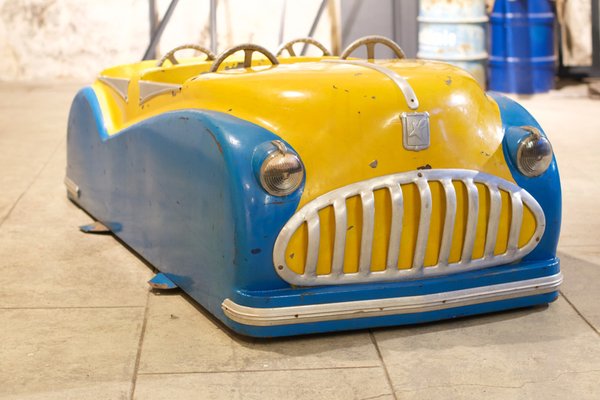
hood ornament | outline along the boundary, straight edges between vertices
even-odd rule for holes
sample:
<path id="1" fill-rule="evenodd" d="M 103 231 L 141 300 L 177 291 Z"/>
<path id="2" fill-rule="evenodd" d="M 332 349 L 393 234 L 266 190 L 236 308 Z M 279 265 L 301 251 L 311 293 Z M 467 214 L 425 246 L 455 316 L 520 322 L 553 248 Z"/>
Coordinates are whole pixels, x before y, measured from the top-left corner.
<path id="1" fill-rule="evenodd" d="M 429 114 L 426 112 L 415 112 L 413 113 L 402 113 L 401 116 L 403 128 L 403 145 L 406 150 L 414 151 L 418 151 L 426 149 L 430 146 L 430 137 Z"/>

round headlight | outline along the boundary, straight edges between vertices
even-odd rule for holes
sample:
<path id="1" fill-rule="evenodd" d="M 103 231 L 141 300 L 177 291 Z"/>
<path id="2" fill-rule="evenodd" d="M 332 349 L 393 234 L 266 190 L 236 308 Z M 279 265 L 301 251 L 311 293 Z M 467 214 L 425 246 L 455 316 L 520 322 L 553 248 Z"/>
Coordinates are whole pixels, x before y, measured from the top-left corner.
<path id="1" fill-rule="evenodd" d="M 517 165 L 520 172 L 524 175 L 530 177 L 535 177 L 541 175 L 547 170 L 551 163 L 553 154 L 552 148 L 550 143 L 546 137 L 542 136 L 538 129 L 528 126 L 520 127 L 531 134 L 520 141 L 517 152 Z"/>
<path id="2" fill-rule="evenodd" d="M 260 182 L 264 189 L 270 194 L 276 196 L 285 196 L 295 191 L 301 185 L 304 175 L 304 169 L 299 157 L 295 154 L 289 151 L 281 141 L 273 141 L 272 143 L 277 149 L 268 154 L 260 169 Z"/>

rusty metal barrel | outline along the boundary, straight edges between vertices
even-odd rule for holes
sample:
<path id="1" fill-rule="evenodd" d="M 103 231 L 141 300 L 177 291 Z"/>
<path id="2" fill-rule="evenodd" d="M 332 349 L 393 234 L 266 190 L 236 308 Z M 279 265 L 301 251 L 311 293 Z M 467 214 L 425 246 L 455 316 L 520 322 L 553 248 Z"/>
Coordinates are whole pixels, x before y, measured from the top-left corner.
<path id="1" fill-rule="evenodd" d="M 488 56 L 486 49 L 486 35 L 488 19 L 485 7 L 485 0 L 421 0 L 419 8 L 419 34 L 418 38 L 419 46 L 417 57 L 423 59 L 437 60 L 450 63 L 464 69 L 473 75 L 483 88 L 486 84 L 486 72 Z"/>

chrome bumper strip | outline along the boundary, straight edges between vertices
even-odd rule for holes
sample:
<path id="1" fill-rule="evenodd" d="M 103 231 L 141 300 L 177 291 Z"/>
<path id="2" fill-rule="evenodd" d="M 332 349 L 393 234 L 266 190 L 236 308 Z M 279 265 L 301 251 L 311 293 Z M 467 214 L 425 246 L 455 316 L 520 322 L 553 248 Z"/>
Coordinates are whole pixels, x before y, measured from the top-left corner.
<path id="1" fill-rule="evenodd" d="M 555 275 L 532 279 L 447 292 L 416 296 L 319 304 L 311 305 L 267 308 L 247 307 L 238 304 L 229 299 L 225 299 L 221 306 L 226 316 L 234 321 L 245 325 L 256 326 L 271 326 L 372 317 L 409 314 L 433 311 L 511 299 L 549 293 L 557 290 L 563 279 L 562 272 Z"/>

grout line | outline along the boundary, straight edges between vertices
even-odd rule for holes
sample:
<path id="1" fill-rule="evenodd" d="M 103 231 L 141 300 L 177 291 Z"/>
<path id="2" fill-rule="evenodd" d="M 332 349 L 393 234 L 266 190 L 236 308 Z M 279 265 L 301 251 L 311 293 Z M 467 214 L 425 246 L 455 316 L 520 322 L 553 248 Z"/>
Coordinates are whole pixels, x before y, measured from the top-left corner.
<path id="1" fill-rule="evenodd" d="M 322 371 L 339 370 L 362 369 L 377 369 L 382 368 L 379 366 L 350 366 L 346 367 L 333 367 L 311 368 L 296 368 L 274 369 L 259 369 L 237 370 L 221 370 L 217 371 L 213 370 L 205 371 L 192 371 L 170 372 L 142 372 L 137 375 L 145 375 L 149 376 L 156 375 L 174 375 L 197 374 L 210 374 L 243 373 L 256 373 L 265 372 L 269 373 L 274 372 L 285 372 L 308 371 Z"/>
<path id="2" fill-rule="evenodd" d="M 21 194 L 17 198 L 8 211 L 0 220 L 0 228 L 4 223 L 10 216 L 20 201 L 24 196 L 30 189 L 53 158 L 57 152 L 60 147 L 65 143 L 63 139 L 61 139 L 52 152 L 48 158 L 40 168 L 34 176 L 30 182 Z"/>
<path id="3" fill-rule="evenodd" d="M 391 390 L 392 397 L 396 400 L 398 400 L 389 372 L 385 363 L 379 346 L 374 335 L 372 330 L 369 330 L 369 335 L 373 344 L 375 348 L 382 367 L 384 371 L 386 379 Z"/>
<path id="4" fill-rule="evenodd" d="M 129 398 L 131 400 L 133 400 L 135 392 L 139 370 L 142 348 L 146 330 L 149 311 L 149 301 L 151 292 L 148 288 L 146 302 L 144 313 L 143 321 L 136 355 L 130 393 Z"/>
<path id="5" fill-rule="evenodd" d="M 6 307 L 2 306 L 4 307 L 0 307 L 0 310 L 51 310 L 74 309 L 132 309 L 143 308 L 146 306 L 50 306 L 34 307 L 36 306 L 28 307 Z"/>
<path id="6" fill-rule="evenodd" d="M 566 301 L 574 310 L 585 322 L 594 332 L 600 336 L 600 331 L 585 317 L 565 295 L 562 291 L 559 291 L 560 294 Z"/>

